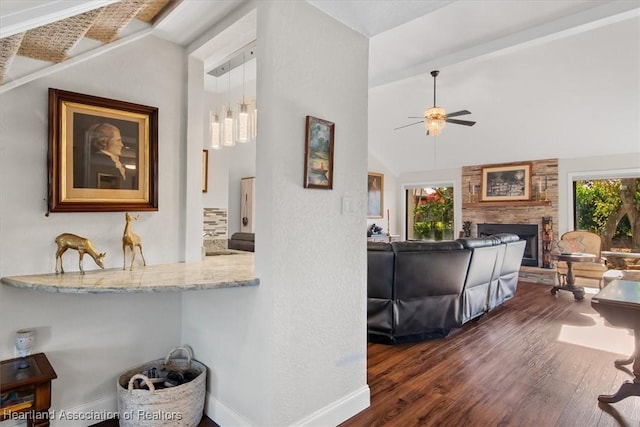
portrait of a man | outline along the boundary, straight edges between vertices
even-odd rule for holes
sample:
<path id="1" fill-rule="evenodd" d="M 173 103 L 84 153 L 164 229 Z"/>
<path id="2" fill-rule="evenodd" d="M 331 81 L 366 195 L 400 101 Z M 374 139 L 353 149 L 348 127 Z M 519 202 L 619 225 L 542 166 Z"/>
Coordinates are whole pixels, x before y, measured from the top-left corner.
<path id="1" fill-rule="evenodd" d="M 48 152 L 49 208 L 51 212 L 64 212 L 146 210 L 157 210 L 158 186 L 158 108 L 139 104 L 49 88 L 49 148 Z"/>
<path id="2" fill-rule="evenodd" d="M 76 113 L 74 132 L 74 188 L 121 189 L 133 190 L 138 189 L 138 176 L 137 141 L 134 136 L 125 141 L 122 129 L 137 127 L 136 123 L 117 123 L 123 121 L 109 120 L 96 120 L 99 118 Z M 136 135 L 137 129 L 130 129 L 128 134 Z"/>

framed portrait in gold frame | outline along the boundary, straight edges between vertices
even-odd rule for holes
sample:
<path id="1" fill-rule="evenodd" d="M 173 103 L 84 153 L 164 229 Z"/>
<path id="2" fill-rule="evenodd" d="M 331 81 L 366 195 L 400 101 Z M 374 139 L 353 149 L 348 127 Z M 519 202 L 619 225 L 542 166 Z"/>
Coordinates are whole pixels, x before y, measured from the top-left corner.
<path id="1" fill-rule="evenodd" d="M 384 210 L 384 175 L 380 173 L 368 172 L 368 181 L 367 192 L 368 196 L 367 215 L 368 218 L 384 218 L 383 208 Z"/>
<path id="2" fill-rule="evenodd" d="M 49 212 L 126 211 L 158 211 L 158 108 L 49 88 L 49 137 L 48 170 Z"/>

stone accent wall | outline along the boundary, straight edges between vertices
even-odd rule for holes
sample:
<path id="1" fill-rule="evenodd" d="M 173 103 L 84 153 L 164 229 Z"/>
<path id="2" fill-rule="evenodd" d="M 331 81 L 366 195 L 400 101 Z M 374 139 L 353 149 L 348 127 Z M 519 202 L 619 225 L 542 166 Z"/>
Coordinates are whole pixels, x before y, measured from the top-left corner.
<path id="1" fill-rule="evenodd" d="M 203 242 L 206 252 L 218 251 L 228 249 L 228 223 L 227 210 L 220 208 L 204 208 L 203 233 Z"/>
<path id="2" fill-rule="evenodd" d="M 532 165 L 531 172 L 531 201 L 497 202 L 480 202 L 482 171 L 483 167 L 503 166 L 520 164 L 525 162 L 516 162 L 508 164 L 499 164 L 468 166 L 462 167 L 462 221 L 471 221 L 471 236 L 477 236 L 477 224 L 482 223 L 537 224 L 539 230 L 538 259 L 542 266 L 542 216 L 552 216 L 554 226 L 553 235 L 554 241 L 559 238 L 557 230 L 558 218 L 558 159 L 546 159 L 545 160 L 525 161 Z M 538 190 L 540 181 L 544 190 L 545 178 L 547 185 L 546 197 L 548 202 L 543 201 L 545 197 L 544 191 L 540 194 Z"/>

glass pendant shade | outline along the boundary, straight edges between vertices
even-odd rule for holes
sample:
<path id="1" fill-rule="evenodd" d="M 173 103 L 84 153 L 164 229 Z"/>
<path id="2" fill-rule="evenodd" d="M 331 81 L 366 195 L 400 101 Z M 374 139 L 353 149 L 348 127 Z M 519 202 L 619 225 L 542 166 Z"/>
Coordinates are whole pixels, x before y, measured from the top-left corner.
<path id="1" fill-rule="evenodd" d="M 446 113 L 444 108 L 438 107 L 433 107 L 426 110 L 424 114 L 425 120 L 425 126 L 427 131 L 429 135 L 435 136 L 439 135 L 444 128 L 446 124 Z"/>
<path id="2" fill-rule="evenodd" d="M 214 112 L 211 115 L 211 122 L 210 126 L 211 138 L 211 145 L 212 149 L 222 149 L 221 140 L 221 125 L 219 119 L 218 114 Z"/>
<path id="3" fill-rule="evenodd" d="M 251 113 L 250 122 L 250 139 L 255 142 L 257 135 L 257 108 L 254 108 Z"/>
<path id="4" fill-rule="evenodd" d="M 233 112 L 231 109 L 227 109 L 226 116 L 224 122 L 224 128 L 223 135 L 224 133 L 223 145 L 228 147 L 235 145 L 234 134 L 234 127 Z"/>
<path id="5" fill-rule="evenodd" d="M 249 141 L 249 135 L 250 131 L 249 128 L 249 121 L 248 104 L 242 103 L 239 108 L 238 119 L 238 143 L 245 143 Z"/>

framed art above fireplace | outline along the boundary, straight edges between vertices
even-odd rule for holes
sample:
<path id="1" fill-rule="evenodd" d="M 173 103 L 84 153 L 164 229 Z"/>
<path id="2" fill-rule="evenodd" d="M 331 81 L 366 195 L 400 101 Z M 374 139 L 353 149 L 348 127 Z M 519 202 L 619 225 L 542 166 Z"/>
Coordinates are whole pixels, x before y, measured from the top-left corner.
<path id="1" fill-rule="evenodd" d="M 531 163 L 522 163 L 520 164 L 514 164 L 485 167 L 482 168 L 481 186 L 481 201 L 506 201 L 531 200 Z"/>

